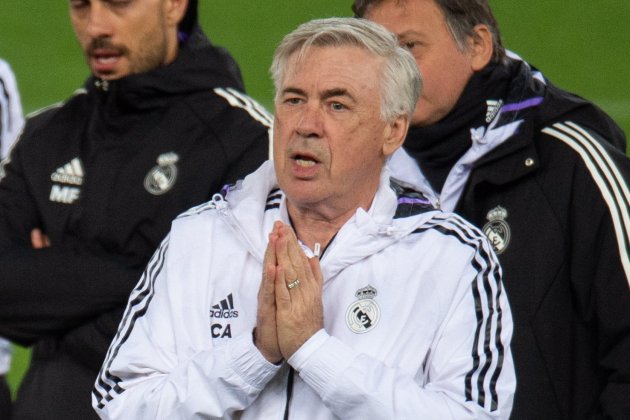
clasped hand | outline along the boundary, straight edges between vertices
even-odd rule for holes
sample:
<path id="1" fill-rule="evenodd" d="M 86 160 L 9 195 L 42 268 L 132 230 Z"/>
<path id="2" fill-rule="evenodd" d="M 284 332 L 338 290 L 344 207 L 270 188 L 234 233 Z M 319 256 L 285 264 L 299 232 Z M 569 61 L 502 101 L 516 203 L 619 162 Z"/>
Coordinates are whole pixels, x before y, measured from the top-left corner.
<path id="1" fill-rule="evenodd" d="M 323 327 L 322 286 L 323 282 L 318 257 L 308 259 L 299 244 L 293 229 L 282 222 L 277 221 L 269 235 L 269 242 L 264 256 L 262 280 L 258 294 L 257 324 L 254 333 L 254 340 L 258 349 L 268 361 L 276 364 L 283 360 L 289 359 L 297 349 L 313 335 Z"/>

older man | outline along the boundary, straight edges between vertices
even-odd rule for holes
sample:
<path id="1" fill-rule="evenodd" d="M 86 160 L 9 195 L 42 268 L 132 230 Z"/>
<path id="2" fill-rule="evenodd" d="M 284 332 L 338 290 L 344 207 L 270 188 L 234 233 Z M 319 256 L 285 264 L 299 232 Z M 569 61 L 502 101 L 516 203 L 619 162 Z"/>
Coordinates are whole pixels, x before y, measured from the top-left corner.
<path id="1" fill-rule="evenodd" d="M 623 131 L 605 114 L 590 102 L 554 86 L 537 70 L 504 49 L 488 0 L 356 0 L 352 6 L 357 15 L 378 22 L 397 34 L 402 45 L 410 50 L 425 78 L 425 87 L 403 147 L 390 162 L 394 175 L 416 185 L 445 210 L 458 212 L 483 230 L 491 240 L 504 269 L 505 284 L 513 309 L 515 328 L 512 344 L 518 385 L 513 412 L 513 419 L 630 419 L 630 219 L 630 160 L 612 145 L 625 150 Z"/>
<path id="2" fill-rule="evenodd" d="M 131 296 L 126 312 L 95 387 L 93 405 L 103 418 L 203 418 L 380 419 L 496 419 L 509 416 L 515 383 L 510 351 L 511 319 L 495 256 L 482 234 L 458 217 L 434 210 L 423 196 L 396 183 L 383 168 L 386 159 L 402 144 L 419 92 L 420 78 L 412 57 L 379 24 L 351 19 L 329 19 L 306 23 L 287 36 L 276 51 L 271 69 L 276 87 L 274 143 L 274 160 L 212 200 L 180 216 Z"/>
<path id="3" fill-rule="evenodd" d="M 168 232 L 172 219 L 190 207 L 209 200 L 222 186 L 246 175 L 268 158 L 268 127 L 271 121 L 264 110 L 242 92 L 242 82 L 234 60 L 223 50 L 212 45 L 197 25 L 197 2 L 193 0 L 73 0 L 69 2 L 71 22 L 92 74 L 83 88 L 61 106 L 52 107 L 30 118 L 5 167 L 0 189 L 0 334 L 24 345 L 33 345 L 32 361 L 18 394 L 14 418 L 79 419 L 96 418 L 90 403 L 90 390 L 122 315 L 128 296 L 154 251 Z"/>

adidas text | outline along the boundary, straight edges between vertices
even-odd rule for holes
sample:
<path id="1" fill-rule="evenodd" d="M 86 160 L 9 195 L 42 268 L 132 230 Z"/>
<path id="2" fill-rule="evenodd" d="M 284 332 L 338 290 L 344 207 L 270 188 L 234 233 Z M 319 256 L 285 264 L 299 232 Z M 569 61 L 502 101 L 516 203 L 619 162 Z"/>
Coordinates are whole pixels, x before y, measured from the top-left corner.
<path id="1" fill-rule="evenodd" d="M 236 318 L 239 316 L 239 312 L 236 310 L 211 310 L 210 313 L 210 318 L 219 319 L 223 319 Z"/>
<path id="2" fill-rule="evenodd" d="M 79 158 L 74 158 L 68 163 L 60 167 L 54 172 L 51 175 L 51 180 L 58 183 L 65 184 L 75 185 L 79 186 L 83 184 L 83 179 L 84 175 L 83 168 L 81 162 Z"/>

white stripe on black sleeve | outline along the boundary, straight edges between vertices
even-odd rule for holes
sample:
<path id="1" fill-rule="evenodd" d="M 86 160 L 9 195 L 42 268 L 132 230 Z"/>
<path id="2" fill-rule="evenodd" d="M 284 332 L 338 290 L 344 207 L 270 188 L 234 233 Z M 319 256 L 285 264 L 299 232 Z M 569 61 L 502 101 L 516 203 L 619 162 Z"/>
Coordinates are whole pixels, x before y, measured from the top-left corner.
<path id="1" fill-rule="evenodd" d="M 265 126 L 271 129 L 273 120 L 272 116 L 263 107 L 250 97 L 232 88 L 215 88 L 214 92 L 228 101 L 231 106 L 243 109 L 251 116 Z"/>
<path id="2" fill-rule="evenodd" d="M 560 140 L 577 152 L 582 159 L 599 189 L 609 209 L 615 232 L 621 261 L 630 287 L 630 194 L 628 186 L 605 148 L 586 130 L 573 122 L 553 124 L 553 128 L 547 126 L 542 132 Z"/>

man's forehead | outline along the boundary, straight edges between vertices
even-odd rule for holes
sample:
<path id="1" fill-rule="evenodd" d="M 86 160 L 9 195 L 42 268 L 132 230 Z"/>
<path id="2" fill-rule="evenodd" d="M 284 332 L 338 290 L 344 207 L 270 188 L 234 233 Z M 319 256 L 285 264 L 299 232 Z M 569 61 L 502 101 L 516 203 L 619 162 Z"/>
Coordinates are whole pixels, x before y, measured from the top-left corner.
<path id="1" fill-rule="evenodd" d="M 298 81 L 310 83 L 316 80 L 323 89 L 345 88 L 367 79 L 371 78 L 372 72 L 378 72 L 379 67 L 378 63 L 383 59 L 363 48 L 355 45 L 342 45 L 340 46 L 314 46 L 294 52 L 289 58 L 286 65 L 283 83 L 283 88 Z M 334 85 L 341 82 L 339 86 Z"/>
<path id="2" fill-rule="evenodd" d="M 366 47 L 359 45 L 347 43 L 349 44 L 323 45 L 317 45 L 317 44 L 301 47 L 290 54 L 287 63 L 287 67 L 292 68 L 297 68 L 303 66 L 305 62 L 311 59 L 313 55 L 325 56 L 330 62 L 336 62 L 345 59 L 348 55 L 363 56 L 368 60 L 380 60 L 381 58 L 367 49 Z"/>

